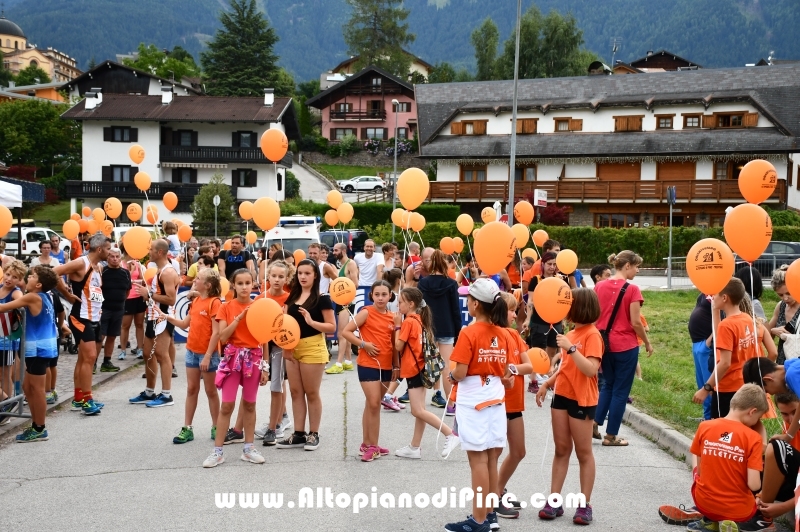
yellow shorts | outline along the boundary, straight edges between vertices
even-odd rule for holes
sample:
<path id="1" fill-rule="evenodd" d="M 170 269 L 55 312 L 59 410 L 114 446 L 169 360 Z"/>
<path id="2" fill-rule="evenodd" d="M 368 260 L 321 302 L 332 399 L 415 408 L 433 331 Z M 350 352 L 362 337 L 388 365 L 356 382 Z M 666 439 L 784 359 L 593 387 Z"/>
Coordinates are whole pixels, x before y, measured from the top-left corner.
<path id="1" fill-rule="evenodd" d="M 326 344 L 324 334 L 322 333 L 314 336 L 300 339 L 298 344 L 293 351 L 293 358 L 301 363 L 308 364 L 326 364 L 329 359 L 329 355 Z"/>

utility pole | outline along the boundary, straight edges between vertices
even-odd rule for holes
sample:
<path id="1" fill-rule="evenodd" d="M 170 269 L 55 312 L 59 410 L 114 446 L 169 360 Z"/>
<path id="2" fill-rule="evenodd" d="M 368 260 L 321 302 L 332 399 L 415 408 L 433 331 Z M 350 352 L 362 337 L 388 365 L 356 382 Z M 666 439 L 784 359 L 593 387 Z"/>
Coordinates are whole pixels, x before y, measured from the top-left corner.
<path id="1" fill-rule="evenodd" d="M 216 240 L 217 238 L 217 219 L 218 207 L 220 203 L 220 197 L 219 195 L 215 195 L 213 199 L 213 203 L 215 208 L 215 222 L 214 227 L 215 229 L 214 234 Z"/>
<path id="2" fill-rule="evenodd" d="M 518 77 L 519 63 L 521 6 L 522 0 L 518 0 L 517 10 L 516 31 L 515 56 L 513 91 L 511 144 L 510 149 L 510 165 L 507 209 L 508 225 L 513 227 L 514 223 L 514 193 L 516 174 L 516 146 L 517 112 L 518 88 Z"/>
<path id="3" fill-rule="evenodd" d="M 394 107 L 395 115 L 394 142 L 394 172 L 391 180 L 392 190 L 392 195 L 393 213 L 396 208 L 396 200 L 397 196 L 396 192 L 397 178 L 397 145 L 398 119 L 399 101 L 393 98 L 392 102 Z M 395 225 L 392 223 L 392 241 L 395 242 Z"/>

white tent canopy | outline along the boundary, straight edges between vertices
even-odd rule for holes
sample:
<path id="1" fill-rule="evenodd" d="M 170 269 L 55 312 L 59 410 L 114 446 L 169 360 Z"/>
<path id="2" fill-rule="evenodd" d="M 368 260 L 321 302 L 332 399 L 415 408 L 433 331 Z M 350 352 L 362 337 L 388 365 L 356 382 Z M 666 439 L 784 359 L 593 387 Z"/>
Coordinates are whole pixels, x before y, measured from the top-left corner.
<path id="1" fill-rule="evenodd" d="M 22 206 L 22 186 L 11 184 L 0 180 L 0 204 L 9 208 L 20 207 Z"/>

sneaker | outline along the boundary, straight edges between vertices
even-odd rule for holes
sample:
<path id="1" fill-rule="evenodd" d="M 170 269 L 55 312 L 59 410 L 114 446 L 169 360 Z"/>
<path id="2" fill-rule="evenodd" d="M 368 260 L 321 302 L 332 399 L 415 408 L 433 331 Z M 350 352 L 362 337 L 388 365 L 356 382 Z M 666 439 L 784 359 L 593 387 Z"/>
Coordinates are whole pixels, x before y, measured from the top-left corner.
<path id="1" fill-rule="evenodd" d="M 93 367 L 92 374 L 95 375 L 96 375 L 97 371 L 97 364 L 95 363 Z"/>
<path id="2" fill-rule="evenodd" d="M 168 397 L 162 394 L 158 394 L 155 398 L 145 404 L 147 407 L 154 408 L 168 406 L 174 406 L 174 401 L 171 395 Z"/>
<path id="3" fill-rule="evenodd" d="M 412 459 L 421 459 L 421 449 L 419 448 L 414 449 L 409 445 L 395 451 L 395 456 Z"/>
<path id="4" fill-rule="evenodd" d="M 267 430 L 263 436 L 263 446 L 272 446 L 276 445 L 277 439 L 275 431 L 271 429 L 267 429 Z"/>
<path id="5" fill-rule="evenodd" d="M 211 468 L 215 467 L 220 464 L 224 463 L 225 460 L 223 454 L 217 454 L 216 452 L 212 452 L 205 460 L 203 463 L 203 468 Z"/>
<path id="6" fill-rule="evenodd" d="M 131 353 L 135 353 L 137 359 L 143 359 L 143 351 L 141 348 L 137 348 Z"/>
<path id="7" fill-rule="evenodd" d="M 499 530 L 500 526 L 497 520 L 497 514 L 493 511 L 487 513 L 487 517 L 486 520 L 489 525 L 491 531 L 492 530 Z"/>
<path id="8" fill-rule="evenodd" d="M 378 446 L 374 446 L 378 451 L 381 456 L 387 456 L 391 453 L 389 449 Z M 363 455 L 369 447 L 365 444 L 363 442 L 360 446 L 358 455 Z"/>
<path id="9" fill-rule="evenodd" d="M 508 501 L 508 502 L 513 508 L 517 509 L 521 508 L 521 504 L 519 501 L 513 500 Z M 506 487 L 503 492 L 503 495 L 506 495 L 508 491 Z"/>
<path id="10" fill-rule="evenodd" d="M 539 385 L 536 379 L 531 379 L 528 388 L 528 392 L 536 394 L 539 390 Z"/>
<path id="11" fill-rule="evenodd" d="M 344 372 L 344 371 L 343 367 L 337 364 L 333 364 L 330 368 L 326 369 L 325 372 L 327 374 L 340 374 Z"/>
<path id="12" fill-rule="evenodd" d="M 488 520 L 482 524 L 477 523 L 471 515 L 466 520 L 461 522 L 449 523 L 444 527 L 446 531 L 451 532 L 489 532 L 491 529 Z"/>
<path id="13" fill-rule="evenodd" d="M 720 528 L 719 523 L 713 521 L 707 520 L 704 517 L 696 521 L 690 523 L 687 527 L 687 531 L 696 532 L 719 532 Z"/>
<path id="14" fill-rule="evenodd" d="M 211 439 L 214 440 L 216 439 L 216 435 L 217 431 L 216 426 L 213 426 L 211 429 Z"/>
<path id="15" fill-rule="evenodd" d="M 146 372 L 142 374 L 142 378 L 145 379 L 146 379 L 147 375 L 146 376 Z"/>
<path id="16" fill-rule="evenodd" d="M 551 520 L 564 515 L 564 511 L 563 506 L 557 508 L 553 508 L 547 501 L 545 505 L 540 511 L 538 515 L 540 519 L 547 520 Z"/>
<path id="17" fill-rule="evenodd" d="M 344 363 L 343 361 L 343 367 L 344 371 L 352 371 L 354 370 L 354 366 L 352 362 L 345 361 Z"/>
<path id="18" fill-rule="evenodd" d="M 394 411 L 398 411 L 401 409 L 395 404 L 392 396 L 385 395 L 381 401 L 381 403 L 386 410 Z"/>
<path id="19" fill-rule="evenodd" d="M 248 450 L 244 450 L 241 456 L 241 460 L 250 462 L 256 464 L 263 464 L 265 461 L 265 459 L 255 447 L 251 446 Z"/>
<path id="20" fill-rule="evenodd" d="M 684 526 L 686 526 L 690 523 L 699 520 L 704 516 L 694 507 L 687 508 L 682 504 L 677 507 L 676 506 L 664 505 L 660 507 L 658 511 L 659 515 L 666 524 Z"/>
<path id="21" fill-rule="evenodd" d="M 173 444 L 181 444 L 186 443 L 190 441 L 193 441 L 194 437 L 192 428 L 184 426 L 181 430 L 178 436 L 173 438 Z"/>
<path id="22" fill-rule="evenodd" d="M 73 400 L 72 399 L 70 411 L 81 411 L 83 408 L 84 401 L 83 400 L 79 401 Z"/>
<path id="23" fill-rule="evenodd" d="M 84 415 L 96 415 L 100 413 L 101 407 L 97 405 L 93 399 L 83 402 L 82 411 Z"/>
<path id="24" fill-rule="evenodd" d="M 104 403 L 100 402 L 99 402 L 95 400 L 94 402 L 95 406 L 101 410 L 105 407 Z"/>
<path id="25" fill-rule="evenodd" d="M 776 529 L 772 519 L 763 515 L 760 511 L 757 511 L 753 518 L 752 517 L 749 521 L 736 523 L 737 528 L 724 528 L 726 522 L 724 521 L 719 524 L 720 532 L 731 530 L 734 531 L 738 528 L 738 532 L 774 532 Z"/>
<path id="26" fill-rule="evenodd" d="M 502 503 L 496 509 L 495 507 L 495 512 L 498 518 L 515 519 L 519 517 L 520 513 L 516 508 L 504 506 Z"/>
<path id="27" fill-rule="evenodd" d="M 585 507 L 581 507 L 577 509 L 575 514 L 573 518 L 573 523 L 581 525 L 589 525 L 592 520 L 592 507 L 588 503 Z"/>
<path id="28" fill-rule="evenodd" d="M 53 392 L 48 392 L 46 395 L 46 403 L 49 404 L 54 404 L 55 402 L 55 398 L 53 394 Z"/>
<path id="29" fill-rule="evenodd" d="M 460 442 L 459 438 L 456 434 L 452 434 L 452 435 L 445 437 L 445 442 L 444 447 L 441 454 L 443 458 L 447 458 L 458 446 Z"/>
<path id="30" fill-rule="evenodd" d="M 32 426 L 27 428 L 20 434 L 16 436 L 15 441 L 18 443 L 24 443 L 40 441 L 46 441 L 48 438 L 48 433 L 46 429 L 44 429 L 40 432 L 36 431 Z"/>
<path id="31" fill-rule="evenodd" d="M 446 416 L 455 416 L 456 405 L 454 404 L 450 404 L 450 405 L 446 407 Z"/>
<path id="32" fill-rule="evenodd" d="M 121 351 L 118 355 L 118 360 L 125 360 L 126 356 L 126 352 L 125 350 L 121 350 Z"/>
<path id="33" fill-rule="evenodd" d="M 447 403 L 442 394 L 440 390 L 437 390 L 432 397 L 431 401 L 431 405 L 441 408 L 445 408 Z"/>
<path id="34" fill-rule="evenodd" d="M 410 401 L 408 393 L 408 391 L 406 391 L 403 395 L 398 398 L 398 401 L 399 403 L 408 404 Z"/>
<path id="35" fill-rule="evenodd" d="M 300 435 L 295 433 L 293 433 L 284 439 L 277 442 L 276 444 L 277 448 L 296 448 L 305 447 L 306 442 L 307 438 L 305 434 Z"/>
<path id="36" fill-rule="evenodd" d="M 243 432 L 237 432 L 235 429 L 231 428 L 227 431 L 223 444 L 226 445 L 233 443 L 244 443 L 244 436 Z"/>
<path id="37" fill-rule="evenodd" d="M 149 396 L 146 391 L 143 391 L 137 396 L 129 399 L 129 403 L 134 404 L 146 404 L 152 400 L 157 396 L 154 394 Z M 74 405 L 74 400 L 73 403 Z"/>
<path id="38" fill-rule="evenodd" d="M 254 431 L 254 435 L 255 439 L 263 439 L 264 436 L 269 429 L 269 424 L 265 424 L 260 427 L 255 429 Z"/>
<path id="39" fill-rule="evenodd" d="M 173 365 L 172 372 L 172 378 L 178 378 L 178 372 L 177 372 L 175 367 Z"/>
<path id="40" fill-rule="evenodd" d="M 285 430 L 283 426 L 279 423 L 275 430 L 275 436 L 278 441 L 284 438 L 285 436 Z"/>
<path id="41" fill-rule="evenodd" d="M 121 368 L 112 364 L 110 360 L 108 361 L 103 361 L 101 365 L 100 370 L 102 372 L 118 372 Z"/>
<path id="42" fill-rule="evenodd" d="M 280 424 L 281 429 L 284 430 L 288 429 L 288 428 L 292 427 L 293 423 L 291 419 L 290 419 L 286 413 L 282 417 Z"/>
<path id="43" fill-rule="evenodd" d="M 398 408 L 402 410 L 402 409 L 406 409 L 406 406 L 398 401 L 398 399 L 396 396 L 392 398 L 393 400 L 393 401 Z"/>
<path id="44" fill-rule="evenodd" d="M 377 458 L 381 456 L 378 446 L 369 446 L 364 449 L 361 458 L 361 462 L 370 462 Z"/>
<path id="45" fill-rule="evenodd" d="M 52 394 L 55 401 L 58 401 L 58 394 L 56 390 L 54 390 L 56 389 L 52 390 Z"/>
<path id="46" fill-rule="evenodd" d="M 306 442 L 303 448 L 307 451 L 314 451 L 318 448 L 319 444 L 319 436 L 317 432 L 310 432 L 306 438 Z"/>

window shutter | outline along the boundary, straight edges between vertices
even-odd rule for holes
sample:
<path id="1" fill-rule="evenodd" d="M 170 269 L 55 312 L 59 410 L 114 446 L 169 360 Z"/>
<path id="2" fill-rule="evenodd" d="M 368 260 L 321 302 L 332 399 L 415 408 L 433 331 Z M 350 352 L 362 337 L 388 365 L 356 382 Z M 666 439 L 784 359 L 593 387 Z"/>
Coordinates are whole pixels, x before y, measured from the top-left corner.
<path id="1" fill-rule="evenodd" d="M 172 144 L 176 146 L 180 146 L 180 132 L 178 131 L 173 131 L 172 134 Z"/>
<path id="2" fill-rule="evenodd" d="M 336 128 L 332 128 L 329 130 L 330 140 L 332 141 L 336 140 Z"/>
<path id="3" fill-rule="evenodd" d="M 461 122 L 454 122 L 452 123 L 451 124 L 451 134 L 456 135 L 463 135 L 464 128 L 463 127 L 463 123 Z"/>
<path id="4" fill-rule="evenodd" d="M 252 187 L 256 187 L 257 185 L 257 171 L 252 169 L 249 173 L 249 175 L 248 186 Z"/>
<path id="5" fill-rule="evenodd" d="M 367 132 L 367 128 L 361 128 L 361 139 L 364 140 L 368 140 Z"/>
<path id="6" fill-rule="evenodd" d="M 516 134 L 523 134 L 524 132 L 524 123 L 527 121 L 524 119 L 517 119 L 516 126 Z"/>
<path id="7" fill-rule="evenodd" d="M 383 137 L 382 135 L 383 140 L 388 140 L 389 136 L 388 135 L 389 129 L 387 128 L 383 128 Z"/>
<path id="8" fill-rule="evenodd" d="M 102 175 L 101 180 L 104 181 L 113 181 L 112 167 L 108 166 L 103 166 L 102 169 Z"/>
<path id="9" fill-rule="evenodd" d="M 103 141 L 105 142 L 109 142 L 113 141 L 112 131 L 112 127 L 104 127 L 103 130 Z"/>
<path id="10" fill-rule="evenodd" d="M 258 148 L 260 143 L 259 142 L 259 138 L 257 132 L 251 132 L 250 135 L 251 136 L 251 140 L 250 144 L 251 148 Z"/>
<path id="11" fill-rule="evenodd" d="M 238 132 L 233 132 L 232 135 L 232 147 L 236 148 L 241 146 L 240 145 L 240 133 Z"/>
<path id="12" fill-rule="evenodd" d="M 133 182 L 134 178 L 137 173 L 139 173 L 139 167 L 133 166 L 131 166 L 129 172 L 130 181 Z"/>
<path id="13" fill-rule="evenodd" d="M 642 116 L 633 116 L 629 118 L 629 131 L 642 131 Z"/>
<path id="14" fill-rule="evenodd" d="M 569 130 L 572 131 L 582 131 L 582 124 L 583 120 L 581 119 L 570 119 L 569 126 Z"/>
<path id="15" fill-rule="evenodd" d="M 131 142 L 138 142 L 138 128 L 130 128 L 130 137 L 129 137 Z"/>
<path id="16" fill-rule="evenodd" d="M 483 120 L 481 121 L 475 121 L 473 124 L 473 134 L 476 135 L 485 135 L 486 133 L 486 127 L 487 121 Z"/>
<path id="17" fill-rule="evenodd" d="M 178 183 L 181 181 L 180 176 L 180 169 L 176 168 L 172 168 L 172 176 L 171 181 L 174 183 Z"/>
<path id="18" fill-rule="evenodd" d="M 277 190 L 280 191 L 283 189 L 283 176 L 279 171 L 277 174 Z"/>
<path id="19" fill-rule="evenodd" d="M 523 119 L 522 130 L 522 134 L 532 134 L 536 133 L 537 121 L 536 119 Z M 518 132 L 519 134 L 519 127 Z"/>
<path id="20" fill-rule="evenodd" d="M 756 127 L 758 122 L 758 113 L 746 113 L 743 117 L 743 127 Z"/>
<path id="21" fill-rule="evenodd" d="M 194 184 L 198 183 L 197 182 L 197 169 L 191 169 L 190 178 L 190 182 Z"/>
<path id="22" fill-rule="evenodd" d="M 168 145 L 166 146 L 172 145 L 172 132 L 171 128 L 163 127 L 161 129 L 161 138 L 160 140 L 162 145 Z"/>
<path id="23" fill-rule="evenodd" d="M 615 121 L 615 130 L 616 132 L 625 131 L 625 127 L 627 123 L 626 121 L 626 117 L 614 117 Z"/>
<path id="24" fill-rule="evenodd" d="M 232 172 L 231 183 L 231 187 L 235 190 L 238 186 L 238 170 L 233 168 Z"/>
<path id="25" fill-rule="evenodd" d="M 702 118 L 702 127 L 712 129 L 716 127 L 716 117 L 713 115 L 703 115 Z"/>
<path id="26" fill-rule="evenodd" d="M 192 131 L 191 135 L 192 143 L 192 147 L 197 147 L 198 145 L 198 132 L 194 131 Z"/>

